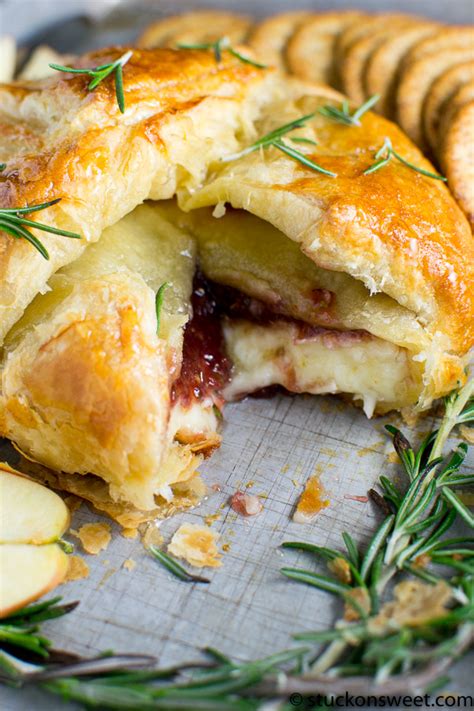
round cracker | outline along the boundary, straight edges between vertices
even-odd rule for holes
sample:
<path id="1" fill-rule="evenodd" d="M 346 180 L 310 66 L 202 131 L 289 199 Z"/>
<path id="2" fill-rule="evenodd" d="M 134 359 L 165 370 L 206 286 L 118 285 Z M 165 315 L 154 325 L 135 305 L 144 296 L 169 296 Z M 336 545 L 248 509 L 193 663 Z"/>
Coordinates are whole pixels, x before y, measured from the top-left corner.
<path id="1" fill-rule="evenodd" d="M 417 43 L 422 39 L 435 33 L 440 26 L 431 22 L 424 22 L 406 28 L 385 41 L 374 50 L 368 60 L 365 75 L 365 83 L 367 95 L 379 94 L 380 98 L 374 110 L 387 117 L 392 118 L 395 112 L 395 90 L 397 85 L 399 65 L 404 55 Z"/>
<path id="2" fill-rule="evenodd" d="M 452 48 L 460 49 L 463 48 L 473 48 L 474 44 L 474 27 L 470 26 L 454 26 L 442 28 L 436 33 L 420 41 L 407 53 L 403 59 L 403 67 L 428 55 Z"/>
<path id="3" fill-rule="evenodd" d="M 445 140 L 443 152 L 443 161 L 449 186 L 455 198 L 466 215 L 473 229 L 474 226 L 474 101 L 470 101 L 458 109 L 449 126 Z"/>
<path id="4" fill-rule="evenodd" d="M 446 49 L 423 57 L 407 65 L 403 70 L 397 87 L 396 102 L 396 109 L 398 122 L 408 136 L 422 149 L 427 149 L 427 144 L 424 138 L 422 122 L 422 110 L 425 99 L 432 84 L 443 72 L 457 64 L 473 59 L 474 55 L 474 46 L 456 49 Z"/>
<path id="5" fill-rule="evenodd" d="M 385 13 L 387 14 L 369 15 L 364 17 L 358 22 L 353 25 L 346 28 L 338 37 L 335 48 L 336 60 L 339 64 L 342 62 L 347 51 L 352 44 L 357 41 L 388 25 L 392 22 L 397 22 L 410 19 L 419 19 L 414 16 L 398 13 Z"/>
<path id="6" fill-rule="evenodd" d="M 167 17 L 157 21 L 148 26 L 138 39 L 138 46 L 142 48 L 169 47 L 174 47 L 178 44 L 206 43 L 215 41 L 223 37 L 228 37 L 231 43 L 236 44 L 243 42 L 246 38 L 252 25 L 252 20 L 248 17 L 225 11 L 214 11 L 210 10 L 193 12 Z"/>
<path id="7" fill-rule="evenodd" d="M 295 11 L 275 15 L 267 18 L 257 25 L 251 35 L 247 43 L 252 47 L 259 58 L 263 61 L 279 68 L 283 70 L 287 69 L 285 54 L 287 43 L 295 31 L 307 20 L 313 16 L 312 13 L 304 11 Z"/>
<path id="8" fill-rule="evenodd" d="M 423 120 L 425 136 L 431 148 L 436 151 L 438 128 L 441 114 L 445 105 L 458 89 L 470 81 L 474 79 L 474 61 L 468 61 L 454 66 L 442 73 L 432 84 L 424 103 L 423 112 Z"/>
<path id="9" fill-rule="evenodd" d="M 468 82 L 458 89 L 452 97 L 448 100 L 443 108 L 437 134 L 437 141 L 436 152 L 441 166 L 444 170 L 443 158 L 445 138 L 448 132 L 448 128 L 459 108 L 474 100 L 474 81 Z"/>
<path id="10" fill-rule="evenodd" d="M 340 69 L 344 92 L 356 103 L 361 104 L 366 99 L 365 76 L 368 61 L 372 53 L 388 39 L 401 33 L 405 28 L 412 27 L 416 20 L 402 18 L 392 18 L 370 33 L 353 42 L 347 49 L 341 61 Z"/>
<path id="11" fill-rule="evenodd" d="M 297 29 L 288 42 L 286 54 L 288 66 L 291 72 L 302 79 L 328 84 L 334 86 L 338 86 L 338 73 L 335 61 L 335 45 L 338 37 L 342 31 L 363 17 L 366 17 L 364 13 L 356 11 L 325 12 L 314 16 Z"/>

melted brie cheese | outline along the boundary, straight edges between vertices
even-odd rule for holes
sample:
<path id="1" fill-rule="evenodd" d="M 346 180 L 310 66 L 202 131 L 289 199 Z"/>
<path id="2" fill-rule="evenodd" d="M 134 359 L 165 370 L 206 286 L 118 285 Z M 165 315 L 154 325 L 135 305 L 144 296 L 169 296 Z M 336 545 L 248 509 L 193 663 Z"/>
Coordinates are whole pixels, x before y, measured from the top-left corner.
<path id="1" fill-rule="evenodd" d="M 227 399 L 233 400 L 263 388 L 277 384 L 292 392 L 317 394 L 334 393 L 349 393 L 356 400 L 361 401 L 367 416 L 371 417 L 375 410 L 382 412 L 392 409 L 396 402 L 397 406 L 413 402 L 420 387 L 417 367 L 406 350 L 388 342 L 361 332 L 320 331 L 309 337 L 303 337 L 297 324 L 282 321 L 263 325 L 240 320 L 226 322 L 224 329 L 226 347 L 234 365 L 232 379 L 224 394 Z"/>

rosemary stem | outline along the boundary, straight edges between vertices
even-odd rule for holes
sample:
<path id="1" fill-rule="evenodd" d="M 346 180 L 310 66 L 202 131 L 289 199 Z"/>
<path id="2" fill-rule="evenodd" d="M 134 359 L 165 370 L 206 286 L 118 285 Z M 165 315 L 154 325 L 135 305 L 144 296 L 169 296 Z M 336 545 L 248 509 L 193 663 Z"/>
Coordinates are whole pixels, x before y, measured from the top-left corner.
<path id="1" fill-rule="evenodd" d="M 350 645 L 344 640 L 334 640 L 327 648 L 323 654 L 318 658 L 317 662 L 312 665 L 310 670 L 306 676 L 314 676 L 323 673 L 332 667 Z"/>
<path id="2" fill-rule="evenodd" d="M 466 405 L 468 401 L 474 394 L 474 375 L 470 379 L 462 389 L 461 393 L 452 406 L 447 408 L 446 416 L 443 420 L 435 440 L 433 446 L 429 459 L 430 462 L 442 455 L 443 448 L 452 430 L 456 425 L 458 417 Z M 431 481 L 436 471 L 436 466 L 429 474 L 424 481 L 424 488 Z"/>
<path id="3" fill-rule="evenodd" d="M 386 587 L 395 574 L 397 569 L 395 565 L 389 564 L 384 566 L 381 573 L 379 580 L 376 587 L 378 595 L 381 596 L 383 593 Z M 398 551 L 395 551 L 394 555 L 390 557 L 393 559 L 397 555 Z"/>

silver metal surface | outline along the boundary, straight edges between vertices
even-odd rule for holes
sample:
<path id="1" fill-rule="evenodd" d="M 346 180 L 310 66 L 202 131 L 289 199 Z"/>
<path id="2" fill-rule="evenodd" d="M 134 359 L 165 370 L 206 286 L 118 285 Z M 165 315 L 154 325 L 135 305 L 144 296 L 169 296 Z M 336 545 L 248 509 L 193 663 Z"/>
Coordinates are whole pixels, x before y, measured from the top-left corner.
<path id="1" fill-rule="evenodd" d="M 162 523 L 161 530 L 167 540 L 183 521 L 202 523 L 205 516 L 219 514 L 213 528 L 221 534 L 220 543 L 229 545 L 221 568 L 210 572 L 210 586 L 188 585 L 173 578 L 146 554 L 139 541 L 122 538 L 116 525 L 109 549 L 96 557 L 84 555 L 90 567 L 90 578 L 65 585 L 60 591 L 66 600 L 81 600 L 79 608 L 65 618 L 44 625 L 58 647 L 89 655 L 111 648 L 118 652 L 153 653 L 163 665 L 197 658 L 199 649 L 209 644 L 238 659 L 254 658 L 291 645 L 292 632 L 327 627 L 337 614 L 337 606 L 328 594 L 288 581 L 278 573 L 282 564 L 311 564 L 310 560 L 294 552 L 282 553 L 278 546 L 283 540 L 298 539 L 338 548 L 342 531 L 347 530 L 362 543 L 377 526 L 378 516 L 371 505 L 347 498 L 364 494 L 382 472 L 392 476 L 398 469 L 386 457 L 392 448 L 382 430 L 386 421 L 399 422 L 396 417 L 367 421 L 361 412 L 333 398 L 279 396 L 273 399 L 246 401 L 226 408 L 223 447 L 200 468 L 208 484 L 218 484 L 222 488 L 195 510 Z M 74 15 L 91 3 L 17 0 L 2 3 L 2 31 L 8 29 L 21 38 L 51 21 Z M 68 51 L 133 38 L 144 20 L 134 12 L 124 13 L 123 2 L 111 20 L 97 20 L 79 35 Z M 341 5 L 385 9 L 405 9 L 469 22 L 472 2 L 376 2 L 334 3 L 298 2 L 299 6 L 323 7 Z M 319 472 L 331 503 L 310 526 L 292 523 L 291 513 L 307 477 Z M 33 690 L 1 689 L 1 706 L 4 711 L 31 709 L 42 711 L 69 708 L 59 700 Z M 239 518 L 228 506 L 229 495 L 249 483 L 251 492 L 265 496 L 263 513 L 252 519 Z M 455 666 L 447 692 L 472 693 L 472 657 Z M 293 2 L 238 2 L 239 10 L 275 11 L 294 6 Z M 74 516 L 73 527 L 102 518 L 83 507 Z M 192 3 L 147 3 L 146 21 L 150 16 L 150 5 L 166 10 L 192 6 Z M 431 418 L 421 422 L 415 438 L 433 426 Z M 131 573 L 122 566 L 127 558 L 137 562 Z M 205 6 L 238 6 L 234 3 L 207 2 Z M 471 453 L 466 466 L 472 471 L 474 459 Z"/>

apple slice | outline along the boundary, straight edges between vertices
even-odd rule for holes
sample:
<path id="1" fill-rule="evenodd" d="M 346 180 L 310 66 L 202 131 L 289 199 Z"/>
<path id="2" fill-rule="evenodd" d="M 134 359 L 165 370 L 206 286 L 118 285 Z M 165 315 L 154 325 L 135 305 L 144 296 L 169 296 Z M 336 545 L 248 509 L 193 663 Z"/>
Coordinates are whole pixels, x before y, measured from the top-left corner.
<path id="1" fill-rule="evenodd" d="M 58 545 L 53 543 L 39 546 L 24 544 L 6 544 L 0 545 L 0 568 L 1 572 L 0 589 L 0 618 L 8 615 L 28 604 L 51 590 L 63 581 L 68 569 L 68 557 Z"/>
<path id="2" fill-rule="evenodd" d="M 0 543 L 26 543 L 38 545 L 54 542 L 59 539 L 69 525 L 70 518 L 68 508 L 60 497 L 52 491 L 10 468 L 7 464 L 1 463 L 0 468 Z"/>

